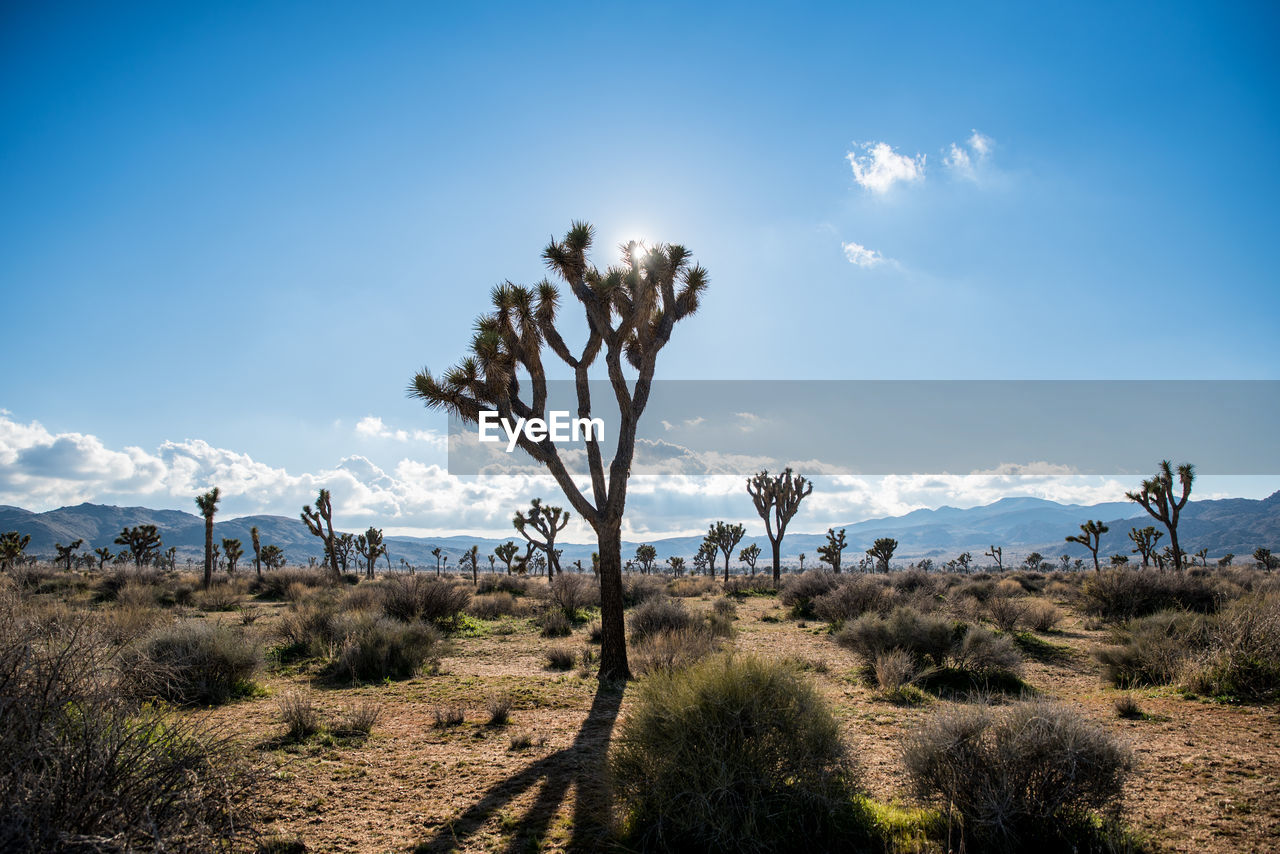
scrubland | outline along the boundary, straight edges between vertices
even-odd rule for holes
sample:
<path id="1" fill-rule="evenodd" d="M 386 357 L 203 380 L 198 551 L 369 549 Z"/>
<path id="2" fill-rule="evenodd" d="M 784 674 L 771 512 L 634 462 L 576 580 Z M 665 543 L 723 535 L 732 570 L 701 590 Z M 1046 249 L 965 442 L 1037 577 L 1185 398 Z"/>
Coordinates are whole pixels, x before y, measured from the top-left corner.
<path id="1" fill-rule="evenodd" d="M 0 579 L 0 781 L 6 805 L 0 833 L 2 850 L 147 851 L 243 851 L 828 850 L 918 852 L 1022 850 L 1260 852 L 1280 849 L 1280 716 L 1280 580 L 1254 569 L 972 573 L 787 574 L 776 592 L 764 576 L 719 579 L 631 575 L 625 579 L 631 683 L 601 683 L 595 675 L 599 636 L 597 587 L 592 576 L 527 579 L 487 573 L 479 581 L 422 573 L 334 583 L 306 568 L 222 578 L 207 591 L 191 576 L 147 570 L 77 573 L 36 565 Z"/>

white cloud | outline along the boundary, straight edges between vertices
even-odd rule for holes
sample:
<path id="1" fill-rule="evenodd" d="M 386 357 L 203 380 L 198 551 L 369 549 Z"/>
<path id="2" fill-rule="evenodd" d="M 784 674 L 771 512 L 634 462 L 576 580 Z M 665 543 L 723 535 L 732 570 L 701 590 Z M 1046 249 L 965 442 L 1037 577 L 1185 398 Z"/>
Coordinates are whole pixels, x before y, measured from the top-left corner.
<path id="1" fill-rule="evenodd" d="M 872 268 L 878 266 L 887 260 L 879 251 L 870 249 L 853 242 L 842 242 L 843 251 L 848 261 L 856 266 L 864 268 Z"/>
<path id="2" fill-rule="evenodd" d="M 385 424 L 380 417 L 370 415 L 363 418 L 356 424 L 355 429 L 357 435 L 367 438 L 391 440 L 404 443 L 411 440 L 424 442 L 439 450 L 447 450 L 447 437 L 431 430 L 421 430 L 407 431 L 403 429 L 394 429 Z"/>
<path id="3" fill-rule="evenodd" d="M 973 128 L 969 138 L 963 143 L 951 142 L 943 159 L 944 164 L 955 174 L 968 180 L 977 181 L 982 168 L 994 149 L 994 140 Z"/>
<path id="4" fill-rule="evenodd" d="M 855 181 L 865 189 L 881 194 L 887 193 L 894 184 L 900 182 L 907 183 L 923 180 L 925 173 L 925 155 L 911 157 L 898 153 L 886 142 L 867 142 L 860 146 L 862 154 L 855 150 L 846 154 L 852 169 Z"/>

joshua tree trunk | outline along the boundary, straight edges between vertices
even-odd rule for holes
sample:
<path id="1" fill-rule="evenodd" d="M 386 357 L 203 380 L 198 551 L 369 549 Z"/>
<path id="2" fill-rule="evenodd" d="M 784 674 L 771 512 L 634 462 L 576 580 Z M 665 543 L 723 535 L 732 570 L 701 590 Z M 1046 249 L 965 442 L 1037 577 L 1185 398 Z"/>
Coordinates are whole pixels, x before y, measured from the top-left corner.
<path id="1" fill-rule="evenodd" d="M 624 607 L 622 591 L 621 518 L 612 523 L 605 523 L 597 531 L 600 570 L 599 575 L 601 599 L 601 674 L 629 675 L 625 641 L 625 625 L 622 616 Z"/>
<path id="2" fill-rule="evenodd" d="M 772 560 L 772 574 L 774 587 L 777 588 L 780 584 L 780 540 L 775 540 L 771 538 Z"/>

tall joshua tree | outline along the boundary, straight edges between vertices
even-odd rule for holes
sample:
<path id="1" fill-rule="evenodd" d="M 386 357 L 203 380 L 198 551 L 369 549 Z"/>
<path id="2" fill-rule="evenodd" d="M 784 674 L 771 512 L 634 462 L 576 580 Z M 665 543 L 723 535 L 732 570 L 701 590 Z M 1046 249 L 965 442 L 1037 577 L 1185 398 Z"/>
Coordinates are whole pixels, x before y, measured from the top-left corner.
<path id="1" fill-rule="evenodd" d="M 1134 542 L 1135 548 L 1130 551 L 1141 556 L 1143 568 L 1149 567 L 1151 558 L 1156 551 L 1158 539 L 1163 536 L 1163 532 L 1159 531 L 1153 526 L 1147 526 L 1142 528 L 1133 527 L 1128 534 L 1129 539 Z"/>
<path id="2" fill-rule="evenodd" d="M 98 565 L 99 571 L 103 571 L 106 562 L 110 560 L 113 556 L 111 550 L 107 547 L 94 548 L 94 553 L 98 559 Z"/>
<path id="3" fill-rule="evenodd" d="M 204 519 L 205 525 L 205 541 L 203 587 L 207 590 L 212 585 L 214 562 L 213 521 L 220 498 L 220 490 L 217 486 L 211 490 L 196 497 L 195 501 Z"/>
<path id="4" fill-rule="evenodd" d="M 513 518 L 513 525 L 522 536 L 532 545 L 547 555 L 549 569 L 548 580 L 553 572 L 558 575 L 562 572 L 558 558 L 559 553 L 555 548 L 555 540 L 558 533 L 566 527 L 571 517 L 570 513 L 557 506 L 544 505 L 540 498 L 534 498 L 528 511 L 524 513 L 518 511 Z M 530 533 L 529 528 L 542 536 L 541 541 Z"/>
<path id="5" fill-rule="evenodd" d="M 1070 535 L 1065 538 L 1066 542 L 1076 543 L 1084 546 L 1091 552 L 1096 572 L 1100 570 L 1098 555 L 1101 535 L 1108 532 L 1109 528 L 1099 520 L 1089 520 L 1080 525 L 1081 535 Z"/>
<path id="6" fill-rule="evenodd" d="M 332 504 L 329 490 L 321 488 L 319 492 L 315 508 L 305 504 L 300 516 L 310 533 L 322 539 L 325 547 L 325 554 L 331 576 L 336 580 L 341 578 L 338 562 L 338 551 L 332 521 Z"/>
<path id="7" fill-rule="evenodd" d="M 1188 501 L 1195 475 L 1194 466 L 1188 462 L 1178 465 L 1176 475 L 1181 497 L 1174 497 L 1175 475 L 1169 460 L 1163 460 L 1155 476 L 1142 482 L 1140 490 L 1126 493 L 1126 498 L 1139 504 L 1155 519 L 1163 524 L 1168 531 L 1175 570 L 1183 569 L 1183 553 L 1179 547 L 1177 535 L 1177 527 L 1180 513 Z"/>
<path id="8" fill-rule="evenodd" d="M 444 555 L 443 550 L 439 547 L 434 547 L 430 553 L 436 559 L 437 577 L 441 576 L 442 572 L 441 566 Z"/>
<path id="9" fill-rule="evenodd" d="M 579 419 L 592 417 L 589 371 L 602 355 L 618 412 L 616 450 L 606 468 L 597 433 L 588 430 L 585 441 L 590 480 L 589 496 L 580 489 L 548 435 L 536 440 L 520 430 L 518 445 L 549 470 L 573 508 L 596 532 L 600 555 L 601 637 L 600 677 L 608 679 L 629 679 L 622 597 L 621 529 L 637 426 L 647 405 L 659 352 L 668 343 L 675 324 L 695 312 L 708 281 L 705 269 L 690 263 L 690 251 L 679 245 L 657 245 L 646 249 L 633 241 L 623 248 L 621 263 L 602 272 L 586 260 L 595 232 L 589 224 L 575 222 L 563 240 L 550 242 L 542 258 L 584 308 L 587 338 L 580 351 L 571 351 L 556 323 L 561 292 L 547 280 L 532 288 L 505 283 L 492 290 L 493 311 L 478 318 L 470 355 L 438 378 L 425 370 L 415 375 L 408 392 L 433 407 L 441 407 L 470 423 L 478 422 L 481 411 L 496 411 L 513 424 L 516 418 L 546 418 L 547 387 L 543 356 L 547 347 L 574 372 Z M 529 397 L 521 397 L 520 368 L 530 379 Z M 624 359 L 636 373 L 633 382 L 624 374 Z"/>
<path id="10" fill-rule="evenodd" d="M 370 526 L 365 533 L 357 536 L 355 546 L 358 553 L 366 560 L 366 577 L 370 579 L 374 578 L 376 563 L 379 557 L 386 554 L 387 548 L 385 544 L 382 530 Z"/>
<path id="11" fill-rule="evenodd" d="M 712 543 L 724 556 L 724 577 L 726 584 L 729 579 L 729 570 L 732 553 L 745 534 L 745 527 L 741 524 L 727 524 L 722 521 L 718 521 L 709 527 L 706 540 Z"/>
<path id="12" fill-rule="evenodd" d="M 251 543 L 254 555 L 254 561 L 257 578 L 261 578 L 262 574 L 262 550 L 259 530 L 255 525 L 250 529 Z"/>
<path id="13" fill-rule="evenodd" d="M 753 500 L 756 510 L 765 523 L 766 533 L 772 547 L 773 581 L 776 587 L 780 582 L 780 549 L 787 525 L 799 510 L 800 502 L 812 492 L 812 483 L 801 476 L 794 476 L 791 469 L 787 467 L 781 475 L 772 478 L 765 469 L 747 480 L 747 490 Z"/>
<path id="14" fill-rule="evenodd" d="M 1003 571 L 1003 548 L 993 545 L 991 547 L 984 555 L 990 557 L 997 562 L 997 571 Z"/>
<path id="15" fill-rule="evenodd" d="M 833 528 L 828 530 L 826 545 L 818 545 L 819 560 L 830 564 L 834 573 L 838 575 L 841 571 L 842 553 L 846 547 L 846 529 L 842 528 L 837 534 Z"/>

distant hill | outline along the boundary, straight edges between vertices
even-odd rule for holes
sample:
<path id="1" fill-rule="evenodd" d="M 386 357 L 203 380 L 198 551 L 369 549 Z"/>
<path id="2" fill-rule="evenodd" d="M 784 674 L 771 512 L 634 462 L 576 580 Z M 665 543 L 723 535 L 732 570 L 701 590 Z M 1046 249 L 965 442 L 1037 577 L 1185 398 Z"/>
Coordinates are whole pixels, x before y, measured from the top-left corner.
<path id="1" fill-rule="evenodd" d="M 1033 550 L 1049 556 L 1088 557 L 1085 548 L 1063 542 L 1086 519 L 1104 519 L 1111 531 L 1103 537 L 1101 554 L 1129 553 L 1128 529 L 1155 523 L 1133 503 L 1117 502 L 1094 505 L 1066 505 L 1040 498 L 1005 498 L 988 505 L 966 509 L 943 507 L 846 525 L 849 545 L 845 560 L 855 562 L 877 537 L 890 537 L 899 540 L 897 557 L 906 560 L 928 557 L 943 561 L 970 550 L 981 564 L 987 561 L 981 554 L 992 544 L 1003 546 L 1007 566 Z M 118 551 L 112 540 L 127 526 L 155 524 L 167 546 L 177 547 L 180 560 L 199 560 L 203 553 L 203 519 L 183 511 L 85 504 L 39 513 L 0 504 L 0 531 L 16 530 L 32 537 L 27 553 L 52 557 L 55 544 L 84 539 L 87 549 L 105 546 Z M 1243 557 L 1261 545 L 1280 552 L 1280 495 L 1279 491 L 1265 499 L 1192 500 L 1186 507 L 1179 528 L 1180 541 L 1189 553 L 1207 547 L 1214 558 L 1230 551 Z M 215 538 L 239 538 L 249 552 L 250 527 L 258 526 L 262 543 L 280 546 L 290 563 L 305 563 L 308 557 L 322 557 L 322 544 L 295 518 L 261 514 L 215 522 Z M 450 556 L 449 566 L 456 566 L 460 556 L 474 544 L 486 555 L 508 538 L 524 543 L 515 532 L 501 539 L 460 536 L 386 538 L 393 565 L 403 559 L 417 566 L 435 566 L 430 551 L 437 547 Z M 784 538 L 783 559 L 793 563 L 802 551 L 816 564 L 817 546 L 825 542 L 825 533 L 793 533 Z M 688 558 L 697 550 L 701 536 L 652 540 L 660 559 L 676 555 Z M 563 560 L 589 562 L 595 543 L 565 543 Z M 760 544 L 766 564 L 770 546 L 764 537 L 747 538 L 739 545 Z M 633 555 L 638 542 L 623 543 L 624 559 Z"/>

